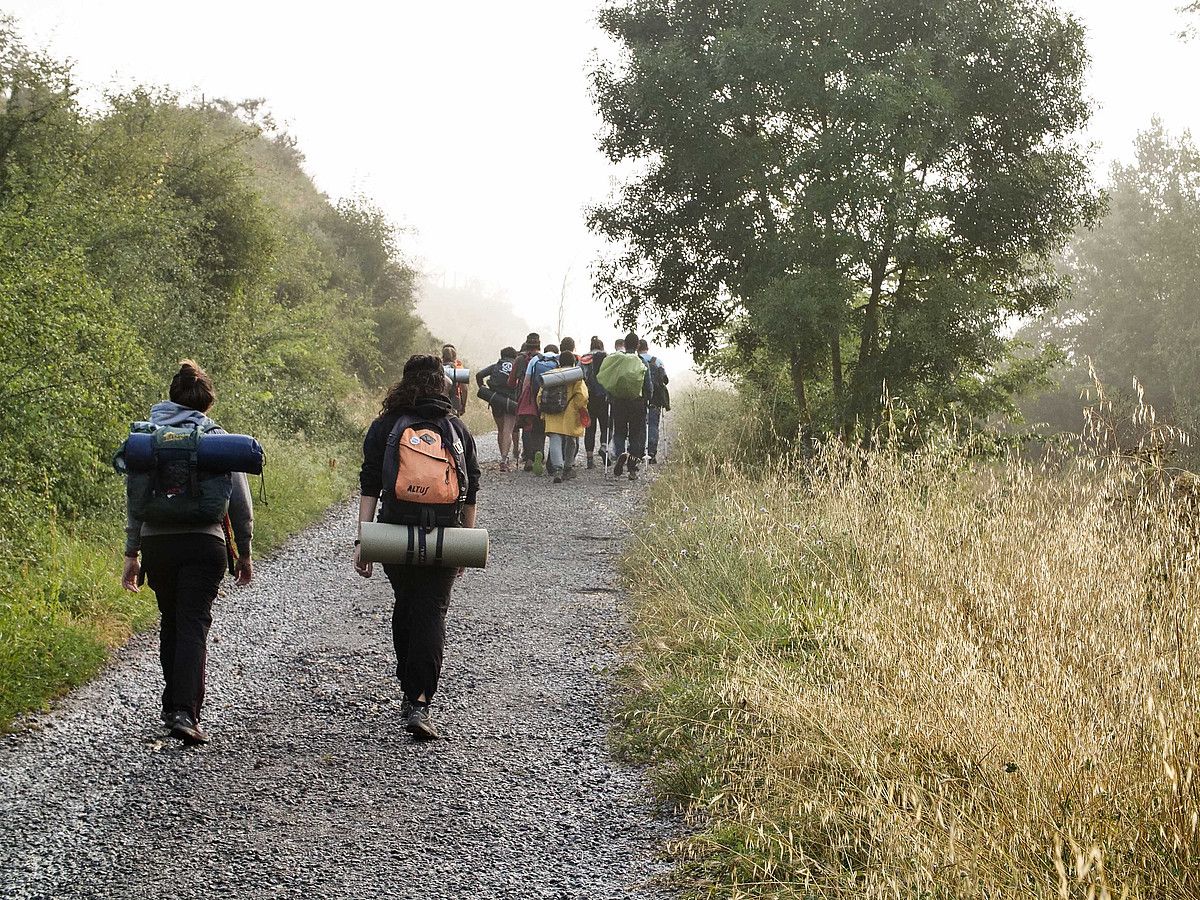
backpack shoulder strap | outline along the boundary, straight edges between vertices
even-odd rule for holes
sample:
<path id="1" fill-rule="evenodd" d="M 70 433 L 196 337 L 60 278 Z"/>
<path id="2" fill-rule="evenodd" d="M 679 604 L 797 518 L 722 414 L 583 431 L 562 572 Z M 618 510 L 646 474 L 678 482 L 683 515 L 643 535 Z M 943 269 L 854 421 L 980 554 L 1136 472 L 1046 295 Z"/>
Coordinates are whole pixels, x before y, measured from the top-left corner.
<path id="1" fill-rule="evenodd" d="M 459 488 L 458 504 L 462 504 L 465 500 L 467 493 L 467 470 L 465 456 L 465 441 L 461 430 L 465 430 L 465 425 L 458 416 L 450 416 L 440 419 L 439 426 L 444 442 L 450 447 L 452 460 L 458 474 Z"/>

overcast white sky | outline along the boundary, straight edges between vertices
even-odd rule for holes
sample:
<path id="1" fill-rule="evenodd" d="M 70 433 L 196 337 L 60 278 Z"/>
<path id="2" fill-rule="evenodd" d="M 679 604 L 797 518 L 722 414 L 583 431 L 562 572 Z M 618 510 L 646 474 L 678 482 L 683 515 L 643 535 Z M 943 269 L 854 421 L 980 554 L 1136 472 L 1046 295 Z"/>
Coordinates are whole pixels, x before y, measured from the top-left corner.
<path id="1" fill-rule="evenodd" d="M 30 41 L 74 62 L 78 78 L 93 85 L 149 83 L 226 98 L 263 97 L 297 137 L 319 186 L 335 197 L 361 192 L 373 197 L 397 222 L 416 230 L 406 244 L 415 262 L 428 273 L 479 279 L 499 291 L 544 336 L 553 332 L 563 277 L 568 277 L 568 333 L 612 333 L 602 309 L 591 299 L 588 266 L 599 247 L 583 226 L 582 209 L 608 192 L 611 170 L 594 146 L 599 124 L 586 91 L 589 59 L 603 40 L 593 22 L 598 0 L 526 0 L 518 3 L 472 0 L 314 3 L 253 0 L 174 3 L 152 0 L 0 0 L 0 10 L 16 15 Z M 1200 42 L 1181 43 L 1180 0 L 1059 0 L 1087 24 L 1093 61 L 1090 90 L 1098 108 L 1088 137 L 1098 144 L 1097 171 L 1129 154 L 1133 136 L 1157 113 L 1175 130 L 1200 127 Z"/>

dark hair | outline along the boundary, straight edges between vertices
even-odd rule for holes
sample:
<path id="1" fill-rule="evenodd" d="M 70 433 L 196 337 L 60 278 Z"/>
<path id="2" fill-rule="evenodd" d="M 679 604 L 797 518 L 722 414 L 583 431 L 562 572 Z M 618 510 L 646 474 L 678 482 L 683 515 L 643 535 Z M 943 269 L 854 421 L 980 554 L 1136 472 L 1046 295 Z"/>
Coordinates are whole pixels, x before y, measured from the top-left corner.
<path id="1" fill-rule="evenodd" d="M 638 352 L 649 352 L 649 347 L 648 343 L 645 339 L 641 339 L 638 343 Z"/>
<path id="2" fill-rule="evenodd" d="M 631 331 L 626 335 L 624 340 L 625 352 L 635 352 L 638 345 L 639 337 L 635 332 Z"/>
<path id="3" fill-rule="evenodd" d="M 180 362 L 180 369 L 172 379 L 169 391 L 170 400 L 180 405 L 206 413 L 215 402 L 216 396 L 211 377 L 192 360 L 186 359 Z"/>
<path id="4" fill-rule="evenodd" d="M 618 344 L 623 351 L 624 348 L 624 338 L 617 338 L 614 342 L 614 349 L 616 351 Z"/>
<path id="5" fill-rule="evenodd" d="M 535 332 L 530 332 L 526 338 L 526 346 L 532 349 L 540 349 L 541 345 L 541 339 L 539 334 Z"/>
<path id="6" fill-rule="evenodd" d="M 448 396 L 448 380 L 443 370 L 441 361 L 435 356 L 428 354 L 417 354 L 410 357 L 404 367 L 402 379 L 389 390 L 381 406 L 381 415 L 396 413 L 413 406 L 423 397 Z"/>
<path id="7" fill-rule="evenodd" d="M 560 367 L 568 367 L 575 366 L 577 362 L 575 354 L 568 350 L 563 350 L 559 355 L 559 363 Z"/>
<path id="8" fill-rule="evenodd" d="M 590 339 L 590 351 L 600 351 L 604 350 L 604 342 L 599 337 L 594 335 Z"/>
<path id="9" fill-rule="evenodd" d="M 457 355 L 457 348 L 452 344 L 445 344 L 442 348 L 442 362 L 451 364 L 455 362 Z"/>
<path id="10" fill-rule="evenodd" d="M 559 351 L 559 347 L 553 344 L 547 344 L 544 349 L 545 354 L 557 354 Z"/>
<path id="11" fill-rule="evenodd" d="M 574 352 L 576 348 L 576 343 L 573 337 L 561 337 L 559 346 L 562 351 Z"/>
<path id="12" fill-rule="evenodd" d="M 518 354 L 516 349 L 510 346 L 507 346 L 500 351 L 500 355 L 501 359 L 515 359 Z"/>

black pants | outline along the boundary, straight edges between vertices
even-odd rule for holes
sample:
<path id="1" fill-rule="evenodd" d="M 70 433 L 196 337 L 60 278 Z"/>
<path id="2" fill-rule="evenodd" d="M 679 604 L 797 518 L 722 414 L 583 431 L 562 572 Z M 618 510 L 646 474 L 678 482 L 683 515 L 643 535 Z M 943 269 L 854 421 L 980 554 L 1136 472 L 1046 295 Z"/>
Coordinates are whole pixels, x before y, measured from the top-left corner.
<path id="1" fill-rule="evenodd" d="M 598 399 L 589 399 L 588 409 L 591 421 L 585 432 L 585 449 L 589 456 L 593 454 L 597 444 L 597 433 L 599 436 L 599 445 L 602 451 L 606 451 L 611 435 L 611 418 L 608 398 Z"/>
<path id="2" fill-rule="evenodd" d="M 160 658 L 165 684 L 162 700 L 164 713 L 188 710 L 199 722 L 204 698 L 208 632 L 212 622 L 211 609 L 227 569 L 226 547 L 223 539 L 207 534 L 146 536 L 142 542 L 143 565 L 148 585 L 155 594 L 161 616 L 160 639 Z"/>
<path id="3" fill-rule="evenodd" d="M 618 455 L 627 450 L 632 464 L 636 467 L 646 452 L 647 404 L 644 399 L 627 399 L 611 398 L 613 437 L 614 452 Z"/>
<path id="4" fill-rule="evenodd" d="M 536 454 L 545 452 L 545 423 L 543 419 L 537 417 L 529 427 L 522 428 L 522 460 L 526 462 L 533 462 Z"/>
<path id="5" fill-rule="evenodd" d="M 456 573 L 456 569 L 393 565 L 385 565 L 384 570 L 393 588 L 395 599 L 392 620 L 393 640 L 397 658 L 396 671 L 405 697 L 412 702 L 424 694 L 426 701 L 431 701 L 437 688 L 444 655 L 445 623 Z"/>

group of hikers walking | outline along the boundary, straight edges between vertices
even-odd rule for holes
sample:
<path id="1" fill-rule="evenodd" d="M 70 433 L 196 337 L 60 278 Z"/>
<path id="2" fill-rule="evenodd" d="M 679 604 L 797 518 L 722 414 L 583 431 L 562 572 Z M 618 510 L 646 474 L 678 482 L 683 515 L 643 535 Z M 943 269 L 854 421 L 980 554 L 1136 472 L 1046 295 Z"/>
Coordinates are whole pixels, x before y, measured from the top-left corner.
<path id="1" fill-rule="evenodd" d="M 606 352 L 603 340 L 593 335 L 587 353 L 577 354 L 574 338 L 564 337 L 556 344 L 542 345 L 539 333 L 528 334 L 520 350 L 506 346 L 495 363 L 474 373 L 481 398 L 489 403 L 496 425 L 502 473 L 520 465 L 526 472 L 549 473 L 556 483 L 575 477 L 580 438 L 584 440 L 587 469 L 594 469 L 597 456 L 606 469 L 611 461 L 615 475 L 636 479 L 641 462 L 657 463 L 662 412 L 669 409 L 668 376 L 661 360 L 650 354 L 648 343 L 632 332 L 615 342 L 613 353 Z"/>
<path id="2" fill-rule="evenodd" d="M 113 462 L 127 478 L 127 516 L 122 585 L 133 593 L 148 582 L 160 610 L 160 662 L 164 679 L 160 720 L 169 733 L 190 745 L 210 740 L 201 722 L 211 613 L 227 571 L 240 586 L 252 582 L 253 500 L 245 472 L 262 472 L 262 447 L 249 436 L 227 435 L 208 415 L 218 398 L 211 378 L 195 363 L 185 359 L 170 383 L 169 400 L 153 405 L 146 421 L 136 422 Z M 547 470 L 557 482 L 573 476 L 580 436 L 584 438 L 588 469 L 597 455 L 619 475 L 635 478 L 644 457 L 656 463 L 661 412 L 670 407 L 665 369 L 633 332 L 606 353 L 601 339 L 593 336 L 588 353 L 577 357 L 571 337 L 543 348 L 538 334 L 529 333 L 521 349 L 504 348 L 497 363 L 475 374 L 496 421 L 503 472 L 520 458 L 526 471 Z M 364 524 L 377 522 L 401 526 L 440 541 L 446 529 L 475 528 L 480 475 L 475 439 L 460 417 L 468 401 L 456 349 L 446 344 L 440 356 L 419 354 L 407 359 L 400 381 L 391 387 L 364 438 L 357 523 L 361 539 Z M 382 564 L 394 595 L 391 627 L 401 691 L 401 725 L 419 741 L 439 737 L 430 712 L 442 668 L 446 618 L 454 583 L 464 570 L 428 563 L 423 554 L 419 561 Z M 360 539 L 355 539 L 352 563 L 357 574 L 370 578 L 376 564 L 363 557 Z"/>

